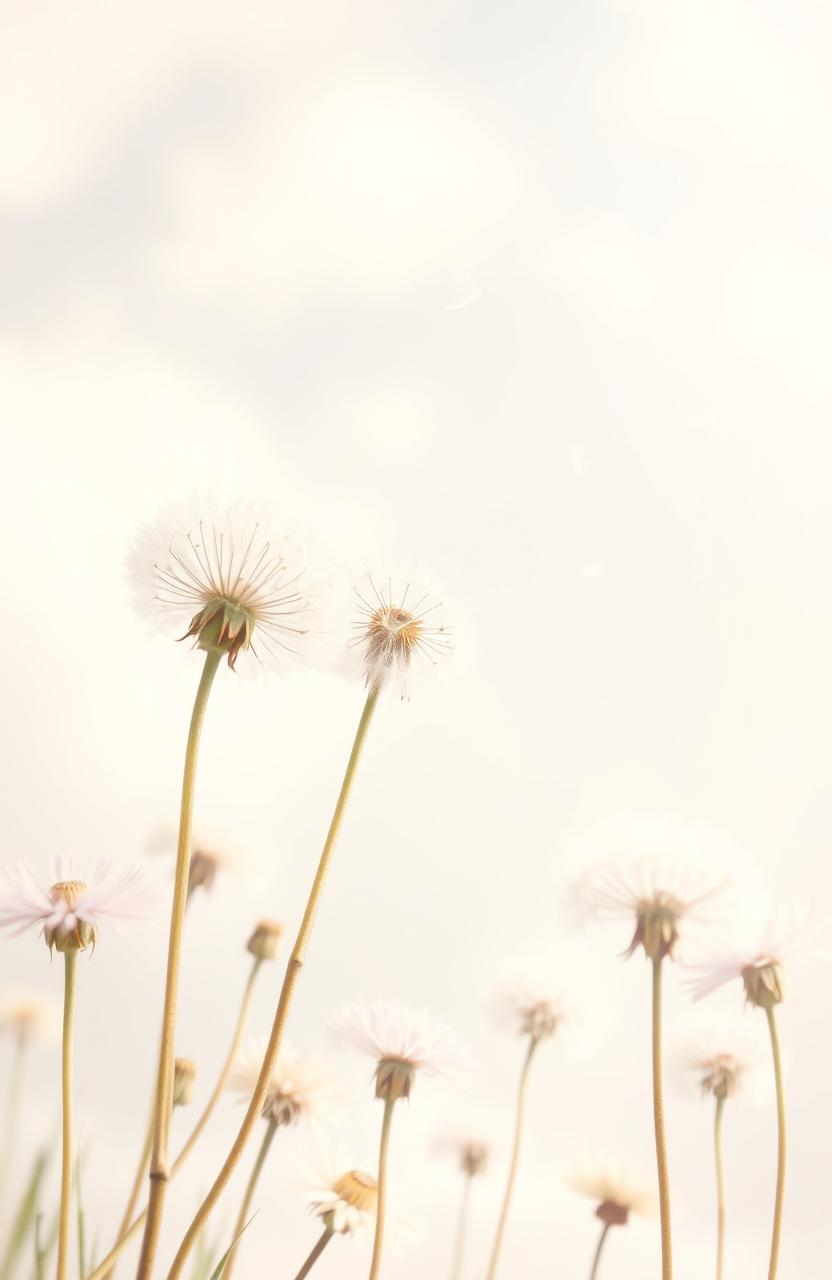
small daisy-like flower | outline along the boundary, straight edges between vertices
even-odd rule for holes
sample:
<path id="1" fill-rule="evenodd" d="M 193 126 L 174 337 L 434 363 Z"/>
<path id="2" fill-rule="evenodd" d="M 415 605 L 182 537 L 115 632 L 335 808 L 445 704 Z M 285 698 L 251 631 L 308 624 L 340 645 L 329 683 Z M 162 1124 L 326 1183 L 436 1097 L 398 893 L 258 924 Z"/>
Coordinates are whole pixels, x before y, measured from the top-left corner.
<path id="1" fill-rule="evenodd" d="M 809 934 L 808 915 L 802 908 L 794 906 L 774 912 L 761 928 L 746 927 L 746 937 L 720 951 L 692 962 L 687 966 L 695 975 L 688 984 L 694 999 L 699 1000 L 738 978 L 742 979 L 748 1003 L 768 1010 L 784 1000 L 787 991 L 782 964 L 786 959 L 806 949 Z"/>
<path id="2" fill-rule="evenodd" d="M 311 1213 L 321 1221 L 322 1225 L 335 1233 L 360 1240 L 374 1229 L 378 1199 L 378 1183 L 373 1175 L 352 1164 L 342 1149 L 316 1145 L 309 1165 L 299 1166 L 304 1186 L 303 1194 Z M 407 1245 L 418 1242 L 419 1233 L 412 1220 L 395 1206 L 387 1206 L 388 1242 L 393 1252 L 401 1256 Z"/>
<path id="3" fill-rule="evenodd" d="M 436 1076 L 463 1077 L 473 1069 L 473 1063 L 469 1049 L 462 1039 L 437 1018 L 393 1001 L 376 1000 L 372 1002 L 359 1001 L 343 1009 L 333 1022 L 333 1042 L 340 1047 L 356 1049 L 377 1062 L 375 1077 L 377 1098 L 409 1097 L 417 1071 Z"/>
<path id="4" fill-rule="evenodd" d="M 21 1041 L 27 1041 L 36 1037 L 51 1040 L 55 1038 L 60 1026 L 60 1015 L 59 1006 L 53 1001 L 38 994 L 19 991 L 4 993 L 0 998 L 0 1032 L 7 1031 Z"/>
<path id="5" fill-rule="evenodd" d="M 333 1099 L 332 1079 L 328 1064 L 316 1055 L 302 1055 L 289 1046 L 284 1045 L 281 1049 L 271 1077 L 262 1112 L 264 1118 L 280 1127 L 296 1124 L 303 1118 L 315 1121 L 330 1109 Z M 241 1094 L 243 1101 L 247 1100 L 255 1089 L 268 1043 L 265 1037 L 249 1039 L 244 1049 L 237 1053 L 228 1088 Z"/>
<path id="6" fill-rule="evenodd" d="M 397 686 L 402 697 L 406 697 L 410 678 L 417 664 L 435 664 L 452 650 L 450 631 L 441 619 L 441 604 L 432 601 L 428 592 L 412 583 L 395 588 L 391 580 L 367 576 L 359 584 L 356 591 L 359 616 L 353 625 L 355 633 L 351 641 L 351 647 L 358 650 L 361 656 L 367 688 L 379 688 L 392 681 Z"/>
<path id="7" fill-rule="evenodd" d="M 614 1164 L 605 1161 L 576 1170 L 564 1180 L 572 1190 L 596 1203 L 595 1215 L 604 1223 L 610 1225 L 626 1225 L 631 1213 L 648 1219 L 655 1216 L 657 1205 L 656 1194 L 651 1184 L 635 1179 Z"/>
<path id="8" fill-rule="evenodd" d="M 276 537 L 253 508 L 242 503 L 226 510 L 209 503 L 203 511 L 167 514 L 139 534 L 127 564 L 138 611 L 151 614 L 176 629 L 186 628 L 180 639 L 193 638 L 198 648 L 223 651 L 232 670 L 241 652 L 249 652 L 258 660 L 280 668 L 303 657 L 308 635 L 316 626 L 316 617 L 308 598 L 309 591 L 302 554 L 286 537 Z"/>
<path id="9" fill-rule="evenodd" d="M 741 1093 L 749 1092 L 760 1096 L 760 1072 L 764 1059 L 763 1045 L 758 1037 L 752 1034 L 751 1028 L 731 1020 L 711 1024 L 691 1033 L 678 1044 L 675 1056 L 681 1073 L 686 1083 L 693 1082 L 704 1097 L 712 1096 L 718 1100 L 734 1098 Z"/>
<path id="10" fill-rule="evenodd" d="M 17 933 L 32 925 L 40 924 L 48 947 L 59 951 L 82 950 L 95 945 L 98 925 L 107 920 L 118 929 L 127 922 L 149 918 L 160 901 L 158 888 L 140 867 L 116 867 L 106 858 L 91 863 L 83 879 L 76 878 L 70 859 L 58 857 L 51 862 L 51 885 L 43 884 L 26 862 L 0 868 L 0 927 L 16 927 Z"/>

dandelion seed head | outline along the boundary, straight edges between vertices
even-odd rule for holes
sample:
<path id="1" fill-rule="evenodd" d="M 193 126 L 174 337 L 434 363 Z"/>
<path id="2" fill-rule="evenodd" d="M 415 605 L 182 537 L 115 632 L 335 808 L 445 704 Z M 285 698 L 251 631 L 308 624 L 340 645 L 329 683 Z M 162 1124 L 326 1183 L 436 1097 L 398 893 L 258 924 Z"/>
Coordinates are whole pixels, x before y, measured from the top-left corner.
<path id="1" fill-rule="evenodd" d="M 283 1045 L 273 1068 L 262 1110 L 264 1119 L 279 1126 L 291 1126 L 302 1120 L 319 1121 L 330 1111 L 335 1100 L 330 1067 L 319 1055 L 303 1055 L 290 1045 Z M 241 1100 L 246 1101 L 255 1090 L 267 1046 L 267 1038 L 250 1038 L 236 1056 L 228 1087 L 241 1095 Z"/>
<path id="2" fill-rule="evenodd" d="M 350 646 L 360 653 L 367 688 L 379 688 L 393 682 L 402 697 L 407 697 L 411 678 L 417 665 L 434 665 L 452 650 L 451 633 L 442 620 L 442 608 L 426 590 L 412 582 L 395 588 L 392 579 L 365 575 L 356 588 L 358 616 L 353 625 L 354 633 Z"/>
<path id="3" fill-rule="evenodd" d="M 770 1010 L 789 996 L 784 964 L 794 958 L 807 957 L 828 958 L 828 951 L 820 949 L 817 929 L 802 904 L 782 904 L 776 908 L 769 906 L 766 915 L 764 900 L 758 900 L 753 911 L 749 911 L 732 934 L 689 959 L 685 966 L 691 975 L 685 985 L 697 1001 L 739 978 L 742 982 L 748 1004 Z"/>
<path id="4" fill-rule="evenodd" d="M 473 1061 L 466 1042 L 437 1018 L 427 1013 L 392 1001 L 377 1000 L 372 1002 L 358 1001 L 342 1010 L 332 1022 L 332 1040 L 337 1047 L 353 1049 L 365 1054 L 376 1062 L 376 1097 L 408 1097 L 417 1073 L 455 1078 L 464 1077 L 473 1070 Z"/>
<path id="5" fill-rule="evenodd" d="M 564 1180 L 572 1190 L 596 1203 L 595 1215 L 604 1223 L 610 1225 L 626 1225 L 631 1214 L 651 1219 L 656 1213 L 656 1194 L 652 1184 L 644 1180 L 635 1178 L 613 1163 L 603 1160 L 577 1169 Z"/>

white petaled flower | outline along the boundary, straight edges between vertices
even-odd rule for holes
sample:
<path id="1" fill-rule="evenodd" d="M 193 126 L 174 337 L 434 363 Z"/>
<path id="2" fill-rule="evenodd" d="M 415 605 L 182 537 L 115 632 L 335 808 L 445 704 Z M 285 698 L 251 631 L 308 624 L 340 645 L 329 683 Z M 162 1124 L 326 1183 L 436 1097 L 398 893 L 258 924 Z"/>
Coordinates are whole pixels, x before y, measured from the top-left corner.
<path id="1" fill-rule="evenodd" d="M 322 1118 L 332 1107 L 334 1096 L 331 1073 L 328 1064 L 317 1055 L 303 1055 L 290 1046 L 283 1044 L 272 1072 L 262 1114 L 269 1121 L 282 1126 L 294 1124 L 305 1118 L 313 1122 Z M 268 1043 L 265 1037 L 249 1039 L 244 1048 L 237 1053 L 228 1087 L 242 1095 L 242 1100 L 246 1101 L 255 1089 Z"/>
<path id="2" fill-rule="evenodd" d="M 181 633 L 179 639 L 193 638 L 197 647 L 223 651 L 232 670 L 241 652 L 249 652 L 260 662 L 279 668 L 299 662 L 305 655 L 310 634 L 321 627 L 309 598 L 311 589 L 301 551 L 288 537 L 275 534 L 252 506 L 241 503 L 226 509 L 207 502 L 203 510 L 168 513 L 138 535 L 127 564 L 137 609 Z"/>
<path id="3" fill-rule="evenodd" d="M 604 1223 L 610 1225 L 626 1225 L 631 1214 L 650 1219 L 656 1215 L 657 1199 L 653 1184 L 645 1180 L 637 1179 L 622 1170 L 618 1165 L 605 1160 L 579 1168 L 565 1178 L 567 1185 L 579 1194 L 595 1202 L 595 1215 Z"/>
<path id="4" fill-rule="evenodd" d="M 36 1037 L 50 1043 L 58 1038 L 60 1027 L 60 1009 L 56 1002 L 40 994 L 21 990 L 19 991 L 7 991 L 0 995 L 0 1032 L 7 1031 L 24 1042 Z"/>
<path id="5" fill-rule="evenodd" d="M 375 1076 L 377 1097 L 391 1098 L 408 1097 L 417 1072 L 460 1079 L 469 1074 L 474 1066 L 469 1049 L 463 1039 L 432 1015 L 392 1001 L 378 1000 L 372 1002 L 358 1001 L 342 1010 L 333 1021 L 332 1040 L 338 1047 L 354 1049 L 372 1058 L 377 1064 Z"/>
<path id="6" fill-rule="evenodd" d="M 392 579 L 367 575 L 358 583 L 356 590 L 358 612 L 350 647 L 360 654 L 366 686 L 372 690 L 393 682 L 402 698 L 407 697 L 411 679 L 417 667 L 435 664 L 452 650 L 450 631 L 442 619 L 442 603 L 432 600 L 429 592 L 412 582 L 394 586 Z"/>
<path id="7" fill-rule="evenodd" d="M 342 1150 L 318 1146 L 314 1151 L 312 1164 L 299 1167 L 304 1183 L 304 1197 L 311 1213 L 335 1233 L 360 1240 L 372 1235 L 375 1225 L 378 1196 L 378 1185 L 375 1176 L 350 1163 Z M 418 1242 L 419 1232 L 412 1221 L 393 1204 L 387 1207 L 385 1240 L 394 1254 L 401 1256 L 407 1246 Z"/>
<path id="8" fill-rule="evenodd" d="M 14 927 L 18 933 L 33 925 L 40 924 L 48 946 L 63 951 L 95 945 L 98 924 L 109 921 L 118 930 L 127 922 L 149 918 L 161 902 L 159 888 L 140 867 L 117 867 L 104 858 L 90 864 L 82 878 L 78 878 L 69 859 L 59 856 L 51 861 L 51 882 L 43 883 L 26 862 L 0 868 L 0 927 Z"/>
<path id="9" fill-rule="evenodd" d="M 744 1093 L 760 1100 L 762 1096 L 762 1070 L 765 1060 L 764 1045 L 751 1027 L 735 1020 L 718 1020 L 691 1031 L 677 1043 L 674 1055 L 680 1075 L 686 1085 L 692 1085 L 704 1096 L 724 1100 Z"/>
<path id="10" fill-rule="evenodd" d="M 736 979 L 742 979 L 748 1003 L 763 1008 L 772 1008 L 783 1001 L 787 993 L 783 964 L 789 958 L 801 953 L 818 952 L 811 944 L 808 912 L 797 904 L 774 912 L 761 927 L 746 923 L 737 941 L 726 944 L 723 948 L 692 960 L 687 966 L 693 976 L 687 984 L 695 1000 L 701 999 Z"/>
<path id="11" fill-rule="evenodd" d="M 530 1037 L 537 1042 L 557 1036 L 573 1016 L 573 1011 L 563 992 L 555 984 L 539 974 L 525 972 L 496 981 L 489 994 L 488 1005 L 496 1021 L 523 1037 Z"/>

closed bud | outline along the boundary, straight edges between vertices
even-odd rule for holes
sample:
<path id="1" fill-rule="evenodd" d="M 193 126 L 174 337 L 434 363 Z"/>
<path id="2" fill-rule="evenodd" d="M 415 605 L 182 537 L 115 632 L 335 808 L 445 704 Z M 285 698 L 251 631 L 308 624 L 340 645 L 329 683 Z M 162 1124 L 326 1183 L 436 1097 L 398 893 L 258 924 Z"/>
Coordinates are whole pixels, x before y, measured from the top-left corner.
<path id="1" fill-rule="evenodd" d="M 174 1068 L 173 1106 L 187 1105 L 193 1099 L 197 1074 L 197 1068 L 193 1061 L 181 1058 L 176 1058 Z"/>
<path id="2" fill-rule="evenodd" d="M 416 1073 L 416 1068 L 412 1063 L 396 1059 L 383 1059 L 378 1065 L 375 1075 L 375 1097 L 386 1100 L 393 1101 L 403 1098 L 408 1100 Z"/>
<path id="3" fill-rule="evenodd" d="M 747 1000 L 758 1007 L 765 1009 L 771 1009 L 783 1001 L 785 995 L 783 972 L 777 961 L 747 965 L 742 971 L 742 975 Z"/>
<path id="4" fill-rule="evenodd" d="M 276 957 L 283 930 L 282 925 L 274 920 L 265 919 L 258 922 L 247 943 L 247 950 L 255 957 L 261 960 L 271 960 Z"/>

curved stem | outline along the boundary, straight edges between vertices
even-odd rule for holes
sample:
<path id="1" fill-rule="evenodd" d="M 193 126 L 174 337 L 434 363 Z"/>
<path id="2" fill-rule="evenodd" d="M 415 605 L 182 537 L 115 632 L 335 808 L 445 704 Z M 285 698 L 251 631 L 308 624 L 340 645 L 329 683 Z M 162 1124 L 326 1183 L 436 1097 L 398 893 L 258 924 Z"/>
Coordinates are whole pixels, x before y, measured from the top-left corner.
<path id="1" fill-rule="evenodd" d="M 77 962 L 78 950 L 71 948 L 64 952 L 65 974 L 62 1043 L 62 1154 L 57 1266 L 56 1275 L 58 1280 L 66 1280 L 67 1274 L 71 1208 L 72 1179 L 72 1104 L 73 1036 Z"/>
<path id="2" fill-rule="evenodd" d="M 378 1194 L 373 1250 L 369 1276 L 369 1280 L 377 1280 L 380 1270 L 383 1245 L 386 1209 L 389 1143 L 393 1112 L 396 1099 L 388 1096 L 384 1101 L 384 1108 L 381 1133 L 378 1174 Z"/>
<path id="3" fill-rule="evenodd" d="M 451 1274 L 451 1280 L 460 1280 L 463 1266 L 469 1211 L 471 1188 L 473 1179 L 471 1175 L 466 1173 L 464 1180 L 463 1191 L 458 1218 Z"/>
<path id="4" fill-rule="evenodd" d="M 326 1227 L 323 1233 L 313 1248 L 297 1274 L 294 1280 L 303 1280 L 308 1275 L 315 1263 L 321 1255 L 334 1234 L 332 1228 Z"/>
<path id="5" fill-rule="evenodd" d="M 9 1173 L 14 1164 L 16 1154 L 21 1107 L 25 1054 L 28 1043 L 28 1034 L 23 1026 L 16 1029 L 6 1105 L 6 1122 L 4 1128 L 4 1142 L 2 1158 L 0 1162 L 0 1215 L 6 1206 L 6 1189 Z"/>
<path id="6" fill-rule="evenodd" d="M 778 1268 L 786 1173 L 786 1119 L 784 1085 L 778 1032 L 774 1007 L 765 1010 L 770 1034 L 776 1089 L 778 1125 L 778 1154 L 775 1204 L 773 1220 L 768 1280 L 775 1280 Z"/>
<path id="7" fill-rule="evenodd" d="M 660 1207 L 662 1259 L 662 1280 L 672 1280 L 671 1218 L 668 1162 L 665 1129 L 662 1075 L 662 1045 L 661 1018 L 662 996 L 662 956 L 652 959 L 653 972 L 652 981 L 652 1073 L 654 1124 Z"/>
<path id="8" fill-rule="evenodd" d="M 594 1255 L 589 1280 L 597 1280 L 599 1270 L 600 1260 L 606 1239 L 612 1224 L 606 1221 L 603 1226 Z"/>
<path id="9" fill-rule="evenodd" d="M 208 1122 L 225 1088 L 232 1071 L 236 1055 L 241 1043 L 248 1023 L 255 980 L 263 962 L 260 958 L 255 958 L 245 987 L 232 1041 L 213 1091 L 191 1133 L 174 1161 L 171 1170 L 171 1180 L 175 1177 L 193 1148 Z M 118 1240 L 111 1251 L 86 1280 L 103 1280 L 126 1247 L 135 1237 L 146 1219 L 147 1211 L 146 1206 Z"/>
<path id="10" fill-rule="evenodd" d="M 514 1140 L 507 1183 L 487 1275 L 487 1280 L 493 1280 L 496 1275 L 506 1225 L 510 1208 L 517 1171 L 522 1141 L 526 1093 L 530 1066 L 539 1041 L 531 1036 L 521 1072 L 517 1102 Z"/>
<path id="11" fill-rule="evenodd" d="M 368 693 L 356 734 L 340 791 L 294 947 L 287 966 L 268 1044 L 257 1083 L 245 1116 L 225 1162 L 187 1231 L 169 1273 L 169 1280 L 175 1280 L 180 1275 L 194 1244 L 233 1173 L 261 1113 L 274 1065 L 282 1043 L 285 1026 L 296 986 L 303 966 L 319 903 L 366 737 L 381 689 L 376 685 Z"/>
<path id="12" fill-rule="evenodd" d="M 235 1242 L 228 1257 L 223 1273 L 223 1280 L 229 1280 L 240 1247 L 241 1237 L 249 1220 L 251 1205 L 260 1175 L 278 1127 L 274 1121 L 269 1121 L 266 1126 L 266 1130 L 248 1181 L 234 1230 L 233 1238 Z"/>
<path id="13" fill-rule="evenodd" d="M 182 785 L 178 844 L 170 927 L 161 1040 L 154 1107 L 153 1140 L 150 1168 L 150 1191 L 144 1237 L 137 1275 L 140 1280 L 149 1280 L 157 1247 L 167 1183 L 169 1179 L 168 1152 L 174 1072 L 174 1048 L 184 916 L 188 897 L 192 816 L 199 742 L 209 695 L 222 655 L 222 651 L 210 649 L 206 652 L 204 665 L 193 707 L 186 749 Z"/>
<path id="14" fill-rule="evenodd" d="M 723 1145 L 723 1118 L 725 1099 L 724 1095 L 716 1098 L 714 1129 L 714 1139 L 717 1193 L 717 1245 L 716 1280 L 722 1280 L 723 1276 L 726 1208 L 725 1203 L 725 1187 Z"/>

